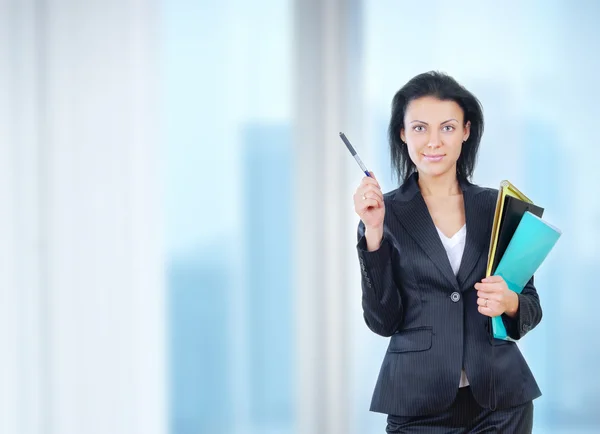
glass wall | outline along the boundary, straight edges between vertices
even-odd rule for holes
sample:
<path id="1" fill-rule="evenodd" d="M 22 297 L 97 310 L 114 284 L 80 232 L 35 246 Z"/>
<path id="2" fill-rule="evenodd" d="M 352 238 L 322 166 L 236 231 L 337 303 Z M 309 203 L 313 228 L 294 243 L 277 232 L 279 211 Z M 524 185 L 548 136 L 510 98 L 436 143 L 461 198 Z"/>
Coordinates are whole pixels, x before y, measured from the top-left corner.
<path id="1" fill-rule="evenodd" d="M 290 5 L 287 1 L 206 1 L 192 2 L 176 0 L 163 3 L 164 95 L 167 239 L 168 255 L 167 278 L 169 292 L 171 409 L 170 424 L 172 434 L 218 433 L 289 433 L 294 428 L 294 353 L 291 266 L 291 228 L 292 182 L 290 99 L 291 26 Z"/>
<path id="2" fill-rule="evenodd" d="M 170 426 L 173 434 L 227 432 L 238 433 L 292 433 L 298 427 L 298 373 L 301 360 L 295 335 L 294 277 L 298 271 L 294 257 L 294 237 L 302 227 L 294 222 L 294 185 L 302 175 L 294 171 L 294 87 L 304 79 L 291 70 L 295 52 L 293 24 L 300 2 L 265 0 L 250 2 L 235 0 L 220 2 L 163 1 L 161 39 L 165 130 L 167 278 L 169 293 Z M 441 70 L 454 76 L 481 100 L 487 122 L 474 182 L 494 188 L 506 178 L 546 209 L 545 217 L 563 230 L 563 237 L 537 275 L 536 282 L 544 310 L 543 323 L 519 344 L 544 394 L 535 403 L 535 433 L 591 433 L 600 431 L 600 378 L 593 369 L 600 353 L 596 335 L 600 327 L 595 321 L 594 267 L 599 263 L 600 174 L 595 157 L 599 91 L 597 85 L 600 6 L 594 2 L 550 1 L 489 3 L 469 1 L 457 5 L 441 1 L 408 2 L 382 1 L 346 2 L 358 19 L 355 27 L 344 30 L 358 60 L 348 63 L 363 119 L 353 142 L 386 191 L 397 188 L 389 166 L 386 132 L 392 95 L 411 77 L 427 70 Z M 350 310 L 343 338 L 347 341 L 348 427 L 355 434 L 383 432 L 386 416 L 368 412 L 371 394 L 387 342 L 365 327 L 361 314 L 356 255 L 340 252 L 354 283 L 348 291 Z M 340 148 L 340 157 L 348 160 L 348 192 L 360 182 L 361 175 L 352 159 Z M 348 226 L 355 228 L 358 220 L 351 210 L 351 193 L 348 197 Z M 323 67 L 320 59 L 314 59 L 314 69 Z M 339 125 L 326 125 L 336 135 Z"/>

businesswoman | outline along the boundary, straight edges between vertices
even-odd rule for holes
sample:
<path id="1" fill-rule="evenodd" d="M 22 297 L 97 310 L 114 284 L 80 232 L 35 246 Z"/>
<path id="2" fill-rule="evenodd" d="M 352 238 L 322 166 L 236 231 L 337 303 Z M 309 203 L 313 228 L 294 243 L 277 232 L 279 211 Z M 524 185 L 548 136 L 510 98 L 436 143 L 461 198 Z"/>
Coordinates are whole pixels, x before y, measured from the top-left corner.
<path id="1" fill-rule="evenodd" d="M 436 71 L 417 75 L 398 91 L 393 99 L 389 133 L 391 159 L 402 185 L 397 189 L 383 195 L 375 176 L 364 178 L 354 194 L 355 211 L 360 218 L 357 249 L 362 273 L 362 305 L 366 324 L 376 334 L 390 338 L 372 398 L 371 411 L 388 414 L 386 433 L 531 433 L 533 420 L 533 400 L 542 394 L 518 347 L 514 342 L 494 339 L 490 334 L 489 317 L 501 316 L 510 336 L 517 341 L 541 321 L 542 311 L 532 277 L 520 295 L 510 291 L 501 276 L 485 278 L 490 237 L 498 190 L 478 186 L 471 183 L 484 123 L 480 101 L 451 77 Z"/>

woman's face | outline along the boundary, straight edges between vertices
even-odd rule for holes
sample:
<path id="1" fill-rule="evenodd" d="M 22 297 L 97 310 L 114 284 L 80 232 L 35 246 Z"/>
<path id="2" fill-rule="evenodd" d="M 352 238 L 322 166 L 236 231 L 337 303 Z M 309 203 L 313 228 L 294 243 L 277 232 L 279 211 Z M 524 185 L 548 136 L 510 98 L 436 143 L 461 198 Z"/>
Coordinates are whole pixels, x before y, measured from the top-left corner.
<path id="1" fill-rule="evenodd" d="M 456 164 L 462 149 L 462 143 L 469 137 L 470 123 L 464 124 L 464 114 L 462 109 L 455 101 L 444 101 L 428 96 L 416 99 L 410 102 L 405 113 L 404 127 L 401 131 L 401 140 L 407 144 L 410 158 L 417 168 L 420 174 L 424 174 L 435 177 L 452 171 L 456 174 Z"/>

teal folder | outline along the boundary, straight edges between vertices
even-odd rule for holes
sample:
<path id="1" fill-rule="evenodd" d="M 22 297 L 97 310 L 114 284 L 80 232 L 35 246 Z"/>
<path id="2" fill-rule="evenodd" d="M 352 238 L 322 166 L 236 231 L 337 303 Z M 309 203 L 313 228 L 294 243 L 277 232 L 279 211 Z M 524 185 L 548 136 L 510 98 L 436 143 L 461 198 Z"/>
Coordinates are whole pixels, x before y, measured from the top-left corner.
<path id="1" fill-rule="evenodd" d="M 515 292 L 520 293 L 550 252 L 562 234 L 560 230 L 530 212 L 526 210 L 498 265 L 494 274 L 503 277 L 507 284 L 509 289 Z M 511 340 L 507 333 L 501 316 L 492 318 L 493 337 L 498 339 Z"/>

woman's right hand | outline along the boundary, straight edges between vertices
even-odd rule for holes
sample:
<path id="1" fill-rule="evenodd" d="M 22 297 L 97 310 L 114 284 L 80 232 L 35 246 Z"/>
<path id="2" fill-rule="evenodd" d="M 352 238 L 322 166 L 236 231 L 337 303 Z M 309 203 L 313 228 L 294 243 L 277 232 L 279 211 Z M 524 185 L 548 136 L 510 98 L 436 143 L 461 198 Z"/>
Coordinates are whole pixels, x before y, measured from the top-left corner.
<path id="1" fill-rule="evenodd" d="M 383 196 L 380 186 L 372 172 L 369 172 L 371 177 L 364 176 L 353 197 L 355 210 L 365 226 L 366 232 L 374 232 L 383 234 L 383 226 L 385 211 Z"/>

